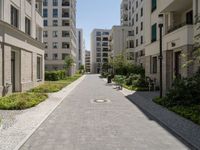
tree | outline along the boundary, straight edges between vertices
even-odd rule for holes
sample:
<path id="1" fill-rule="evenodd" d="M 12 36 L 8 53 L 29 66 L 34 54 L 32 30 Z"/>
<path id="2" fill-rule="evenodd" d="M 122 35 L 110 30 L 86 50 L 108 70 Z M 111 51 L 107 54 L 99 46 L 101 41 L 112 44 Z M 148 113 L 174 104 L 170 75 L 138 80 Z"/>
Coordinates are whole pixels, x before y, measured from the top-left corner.
<path id="1" fill-rule="evenodd" d="M 64 63 L 64 67 L 66 70 L 68 74 L 70 72 L 70 68 L 73 66 L 74 62 L 74 60 L 71 55 L 69 55 L 65 57 Z"/>

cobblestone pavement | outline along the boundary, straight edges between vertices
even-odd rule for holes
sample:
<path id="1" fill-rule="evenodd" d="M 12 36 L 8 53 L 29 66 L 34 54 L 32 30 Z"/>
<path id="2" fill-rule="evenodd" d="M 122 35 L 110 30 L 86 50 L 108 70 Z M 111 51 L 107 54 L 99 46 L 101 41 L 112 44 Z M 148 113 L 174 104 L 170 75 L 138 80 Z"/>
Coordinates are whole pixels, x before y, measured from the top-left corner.
<path id="1" fill-rule="evenodd" d="M 113 86 L 106 85 L 106 83 L 96 75 L 87 75 L 85 79 L 75 88 L 55 110 L 43 123 L 21 148 L 21 150 L 183 150 L 190 149 L 186 146 L 164 128 L 160 126 L 157 122 L 153 120 L 143 113 L 137 106 L 132 103 L 120 92 L 113 88 Z M 94 103 L 94 99 L 104 99 L 109 101 L 106 103 Z"/>

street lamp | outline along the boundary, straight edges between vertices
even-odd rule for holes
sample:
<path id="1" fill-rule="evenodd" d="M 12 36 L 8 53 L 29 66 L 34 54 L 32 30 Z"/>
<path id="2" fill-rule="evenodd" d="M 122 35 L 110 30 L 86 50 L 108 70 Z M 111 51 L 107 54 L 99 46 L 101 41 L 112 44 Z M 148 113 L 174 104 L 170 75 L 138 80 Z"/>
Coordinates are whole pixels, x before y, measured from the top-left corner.
<path id="1" fill-rule="evenodd" d="M 160 98 L 164 97 L 163 96 L 163 88 L 162 73 L 162 62 L 163 58 L 162 51 L 162 32 L 163 26 L 164 18 L 163 14 L 159 14 L 158 18 L 159 16 L 159 23 L 160 37 L 160 53 L 159 57 L 160 63 Z"/>

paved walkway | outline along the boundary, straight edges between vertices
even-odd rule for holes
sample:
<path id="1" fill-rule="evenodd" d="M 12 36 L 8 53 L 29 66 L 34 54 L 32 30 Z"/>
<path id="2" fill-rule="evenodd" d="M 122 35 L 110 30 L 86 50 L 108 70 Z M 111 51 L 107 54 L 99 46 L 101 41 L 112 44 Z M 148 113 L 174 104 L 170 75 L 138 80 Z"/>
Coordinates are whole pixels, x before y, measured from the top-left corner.
<path id="1" fill-rule="evenodd" d="M 111 86 L 106 85 L 106 83 L 96 75 L 88 75 L 64 100 L 44 122 L 21 148 L 21 150 L 183 150 L 190 149 L 186 146 L 164 128 L 155 121 L 150 118 L 135 105 L 128 100 L 121 92 L 119 92 Z M 106 99 L 111 102 L 106 103 L 94 103 L 93 99 Z"/>

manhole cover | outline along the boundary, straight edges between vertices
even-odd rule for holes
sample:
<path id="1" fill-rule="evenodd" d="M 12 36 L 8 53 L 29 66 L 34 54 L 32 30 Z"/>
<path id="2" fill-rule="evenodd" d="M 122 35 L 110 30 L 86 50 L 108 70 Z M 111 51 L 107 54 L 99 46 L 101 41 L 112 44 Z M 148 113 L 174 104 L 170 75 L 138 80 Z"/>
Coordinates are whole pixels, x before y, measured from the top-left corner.
<path id="1" fill-rule="evenodd" d="M 93 102 L 98 103 L 105 103 L 109 102 L 109 100 L 103 99 L 97 99 L 93 100 Z"/>

